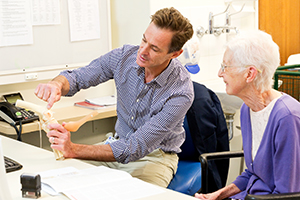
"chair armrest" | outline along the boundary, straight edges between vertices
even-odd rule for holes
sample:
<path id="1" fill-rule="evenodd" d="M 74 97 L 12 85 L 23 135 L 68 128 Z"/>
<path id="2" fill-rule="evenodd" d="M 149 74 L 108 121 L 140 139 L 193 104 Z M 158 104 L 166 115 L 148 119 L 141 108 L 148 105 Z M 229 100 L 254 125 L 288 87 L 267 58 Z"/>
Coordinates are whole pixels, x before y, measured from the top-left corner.
<path id="1" fill-rule="evenodd" d="M 300 194 L 299 192 L 297 193 L 288 193 L 276 194 L 260 195 L 252 195 L 248 194 L 245 199 L 246 200 L 288 200 L 286 199 L 291 200 L 300 200 Z"/>
<path id="2" fill-rule="evenodd" d="M 243 157 L 244 155 L 243 150 L 239 150 L 241 151 L 227 151 L 221 152 L 205 153 L 201 154 L 199 157 L 200 163 L 201 161 L 201 159 L 208 160 L 212 160 L 225 159 L 239 157 Z"/>
<path id="3" fill-rule="evenodd" d="M 200 193 L 207 193 L 208 191 L 207 184 L 208 186 L 208 160 L 213 160 L 226 159 L 239 157 L 243 157 L 244 155 L 243 150 L 239 150 L 241 151 L 228 151 L 220 152 L 206 153 L 202 154 L 199 156 L 199 160 L 201 164 L 202 177 L 202 181 L 201 185 L 202 185 Z"/>

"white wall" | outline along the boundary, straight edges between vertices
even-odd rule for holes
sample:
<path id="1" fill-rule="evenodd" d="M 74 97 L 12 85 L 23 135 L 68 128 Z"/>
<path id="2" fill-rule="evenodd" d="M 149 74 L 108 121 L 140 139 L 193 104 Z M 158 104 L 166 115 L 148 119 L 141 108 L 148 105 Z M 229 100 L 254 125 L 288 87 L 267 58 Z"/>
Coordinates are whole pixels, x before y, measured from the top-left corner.
<path id="1" fill-rule="evenodd" d="M 225 10 L 226 6 L 225 0 L 162 0 L 111 0 L 112 39 L 113 47 L 115 48 L 127 43 L 136 44 L 140 43 L 142 36 L 150 21 L 150 15 L 160 8 L 173 6 L 182 12 L 185 16 L 191 20 L 195 30 L 199 26 L 203 26 L 206 30 L 208 27 L 208 18 L 209 12 L 217 13 Z M 228 36 L 225 33 L 217 37 L 213 35 L 205 35 L 200 39 L 201 55 L 199 62 L 201 70 L 197 75 L 192 75 L 192 79 L 199 82 L 204 83 L 207 81 L 217 79 L 217 72 L 222 61 L 223 46 L 226 41 Z M 33 91 L 39 82 L 47 82 L 51 79 L 48 80 L 38 81 L 30 81 L 23 83 L 16 83 L 0 86 L 0 95 L 15 92 L 21 92 L 27 101 L 31 101 L 35 103 L 40 101 L 34 96 Z M 114 86 L 113 81 L 104 86 L 100 86 L 89 91 L 83 92 L 77 95 L 73 98 L 67 98 L 63 100 L 60 106 L 72 105 L 73 102 L 86 96 L 93 96 L 97 95 L 102 96 L 114 94 Z M 242 30 L 249 29 L 253 29 L 257 27 L 256 13 L 246 12 L 232 16 L 232 25 L 237 27 Z M 224 15 L 215 17 L 217 25 L 222 25 L 224 22 Z M 254 5 L 252 1 L 246 0 L 248 10 L 251 9 L 251 4 Z M 232 3 L 239 8 L 242 0 Z"/>
<path id="2" fill-rule="evenodd" d="M 112 30 L 112 47 L 115 48 L 119 47 L 125 44 L 132 44 L 137 45 L 141 43 L 142 35 L 146 29 L 150 21 L 150 2 L 147 0 L 111 0 L 111 18 L 112 24 L 111 22 Z"/>
<path id="3" fill-rule="evenodd" d="M 113 46 L 117 47 L 127 43 L 135 44 L 139 44 L 142 36 L 150 21 L 149 16 L 153 14 L 158 10 L 165 7 L 174 7 L 179 10 L 182 14 L 190 20 L 194 28 L 195 33 L 199 26 L 201 26 L 208 30 L 208 22 L 209 12 L 213 12 L 215 14 L 225 11 L 228 4 L 226 0 L 162 0 L 145 0 L 141 1 L 137 0 L 112 0 L 112 18 L 114 18 L 112 30 L 113 38 Z M 200 39 L 199 38 L 201 55 L 199 62 L 201 72 L 196 75 L 192 75 L 192 79 L 196 81 L 202 82 L 209 80 L 217 79 L 217 72 L 222 61 L 223 52 L 224 52 L 223 46 L 226 42 L 233 34 L 223 34 L 219 36 L 205 35 Z M 246 4 L 242 12 L 231 17 L 231 25 L 236 27 L 240 30 L 255 29 L 257 28 L 257 15 L 256 2 L 247 0 L 245 1 L 242 0 L 238 1 L 233 1 L 230 9 L 230 13 L 237 12 L 245 2 Z M 214 17 L 216 27 L 217 26 L 225 25 L 225 14 Z M 132 8 L 136 9 L 122 9 L 125 7 Z M 194 38 L 197 38 L 194 33 Z"/>
<path id="4" fill-rule="evenodd" d="M 111 6 L 112 22 L 113 47 L 118 47 L 126 43 L 136 44 L 140 43 L 142 36 L 150 21 L 150 16 L 160 9 L 166 7 L 174 7 L 179 10 L 182 14 L 190 20 L 194 28 L 195 33 L 199 26 L 201 26 L 208 30 L 208 22 L 209 12 L 213 12 L 215 14 L 225 11 L 228 4 L 228 0 L 162 0 L 125 0 L 111 0 L 112 4 Z M 226 42 L 233 34 L 221 34 L 220 36 L 206 35 L 199 39 L 201 53 L 199 63 L 201 72 L 192 76 L 192 80 L 204 83 L 206 81 L 217 79 L 217 73 L 221 63 L 224 50 L 223 46 Z M 241 0 L 239 1 L 233 1 L 229 11 L 232 13 L 237 12 L 245 2 L 246 4 L 242 12 L 231 17 L 231 25 L 236 27 L 241 31 L 249 29 L 257 29 L 258 25 L 257 14 L 257 1 Z M 214 17 L 216 26 L 220 26 L 225 24 L 225 14 Z M 198 39 L 194 33 L 193 37 Z M 131 9 L 123 9 L 126 7 Z"/>

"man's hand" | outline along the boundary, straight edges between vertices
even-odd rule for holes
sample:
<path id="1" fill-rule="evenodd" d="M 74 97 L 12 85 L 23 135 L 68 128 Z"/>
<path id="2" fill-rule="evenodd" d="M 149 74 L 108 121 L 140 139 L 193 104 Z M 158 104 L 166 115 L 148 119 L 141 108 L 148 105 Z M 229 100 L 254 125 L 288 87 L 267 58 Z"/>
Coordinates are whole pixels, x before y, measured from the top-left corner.
<path id="1" fill-rule="evenodd" d="M 34 92 L 37 97 L 43 100 L 48 102 L 47 108 L 50 109 L 53 105 L 56 102 L 60 100 L 61 96 L 61 90 L 59 87 L 58 83 L 57 83 L 53 81 L 48 82 L 50 83 L 44 84 L 39 84 Z"/>
<path id="2" fill-rule="evenodd" d="M 116 161 L 113 154 L 112 150 L 109 144 L 104 145 L 89 145 L 72 143 L 70 139 L 71 135 L 69 131 L 67 131 L 63 126 L 67 123 L 63 122 L 62 125 L 55 123 L 47 125 L 50 130 L 47 134 L 48 139 L 49 137 L 49 141 L 51 144 L 51 148 L 55 149 L 62 152 L 64 157 L 67 158 L 75 158 L 87 160 L 103 161 L 108 162 L 112 162 Z"/>
<path id="3" fill-rule="evenodd" d="M 50 130 L 47 134 L 48 139 L 49 137 L 49 141 L 51 144 L 51 148 L 58 150 L 62 152 L 64 157 L 67 158 L 75 157 L 72 146 L 73 144 L 70 139 L 71 135 L 70 132 L 65 129 L 62 125 L 58 124 L 49 124 L 48 127 Z"/>
<path id="4" fill-rule="evenodd" d="M 53 105 L 56 102 L 60 100 L 61 96 L 67 94 L 69 90 L 69 83 L 65 77 L 63 76 L 58 76 L 46 84 L 39 84 L 35 90 L 34 92 L 37 97 L 43 100 L 48 102 L 47 108 L 50 109 Z"/>

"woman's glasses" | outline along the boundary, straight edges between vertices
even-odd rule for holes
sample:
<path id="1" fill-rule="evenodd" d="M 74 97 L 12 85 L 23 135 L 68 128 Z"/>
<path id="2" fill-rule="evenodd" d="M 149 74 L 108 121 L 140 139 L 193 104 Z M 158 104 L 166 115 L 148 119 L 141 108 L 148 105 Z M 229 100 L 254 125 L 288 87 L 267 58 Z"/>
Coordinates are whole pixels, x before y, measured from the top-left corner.
<path id="1" fill-rule="evenodd" d="M 221 72 L 224 73 L 225 73 L 225 69 L 227 68 L 234 67 L 236 66 L 230 66 L 224 65 L 222 62 L 221 65 Z M 263 73 L 262 72 L 261 70 L 256 68 L 259 73 Z M 248 65 L 244 66 L 245 68 L 250 66 Z"/>

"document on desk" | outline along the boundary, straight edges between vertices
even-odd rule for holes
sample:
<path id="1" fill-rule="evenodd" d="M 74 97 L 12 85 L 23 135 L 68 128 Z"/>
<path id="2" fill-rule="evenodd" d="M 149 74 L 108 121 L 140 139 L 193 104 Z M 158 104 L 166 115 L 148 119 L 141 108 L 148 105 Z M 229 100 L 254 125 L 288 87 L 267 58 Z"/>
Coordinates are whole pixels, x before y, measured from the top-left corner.
<path id="1" fill-rule="evenodd" d="M 166 192 L 163 189 L 151 184 L 132 177 L 129 173 L 122 171 L 108 168 L 103 166 L 98 167 L 94 167 L 82 170 L 79 170 L 73 167 L 69 167 L 60 169 L 52 170 L 40 173 L 42 182 L 42 190 L 52 195 L 64 194 L 71 200 L 115 199 L 130 200 L 138 199 Z"/>
<path id="2" fill-rule="evenodd" d="M 97 105 L 102 106 L 108 106 L 115 105 L 117 102 L 116 96 L 112 95 L 113 96 L 107 96 L 95 98 L 91 98 L 85 99 L 86 102 Z"/>

